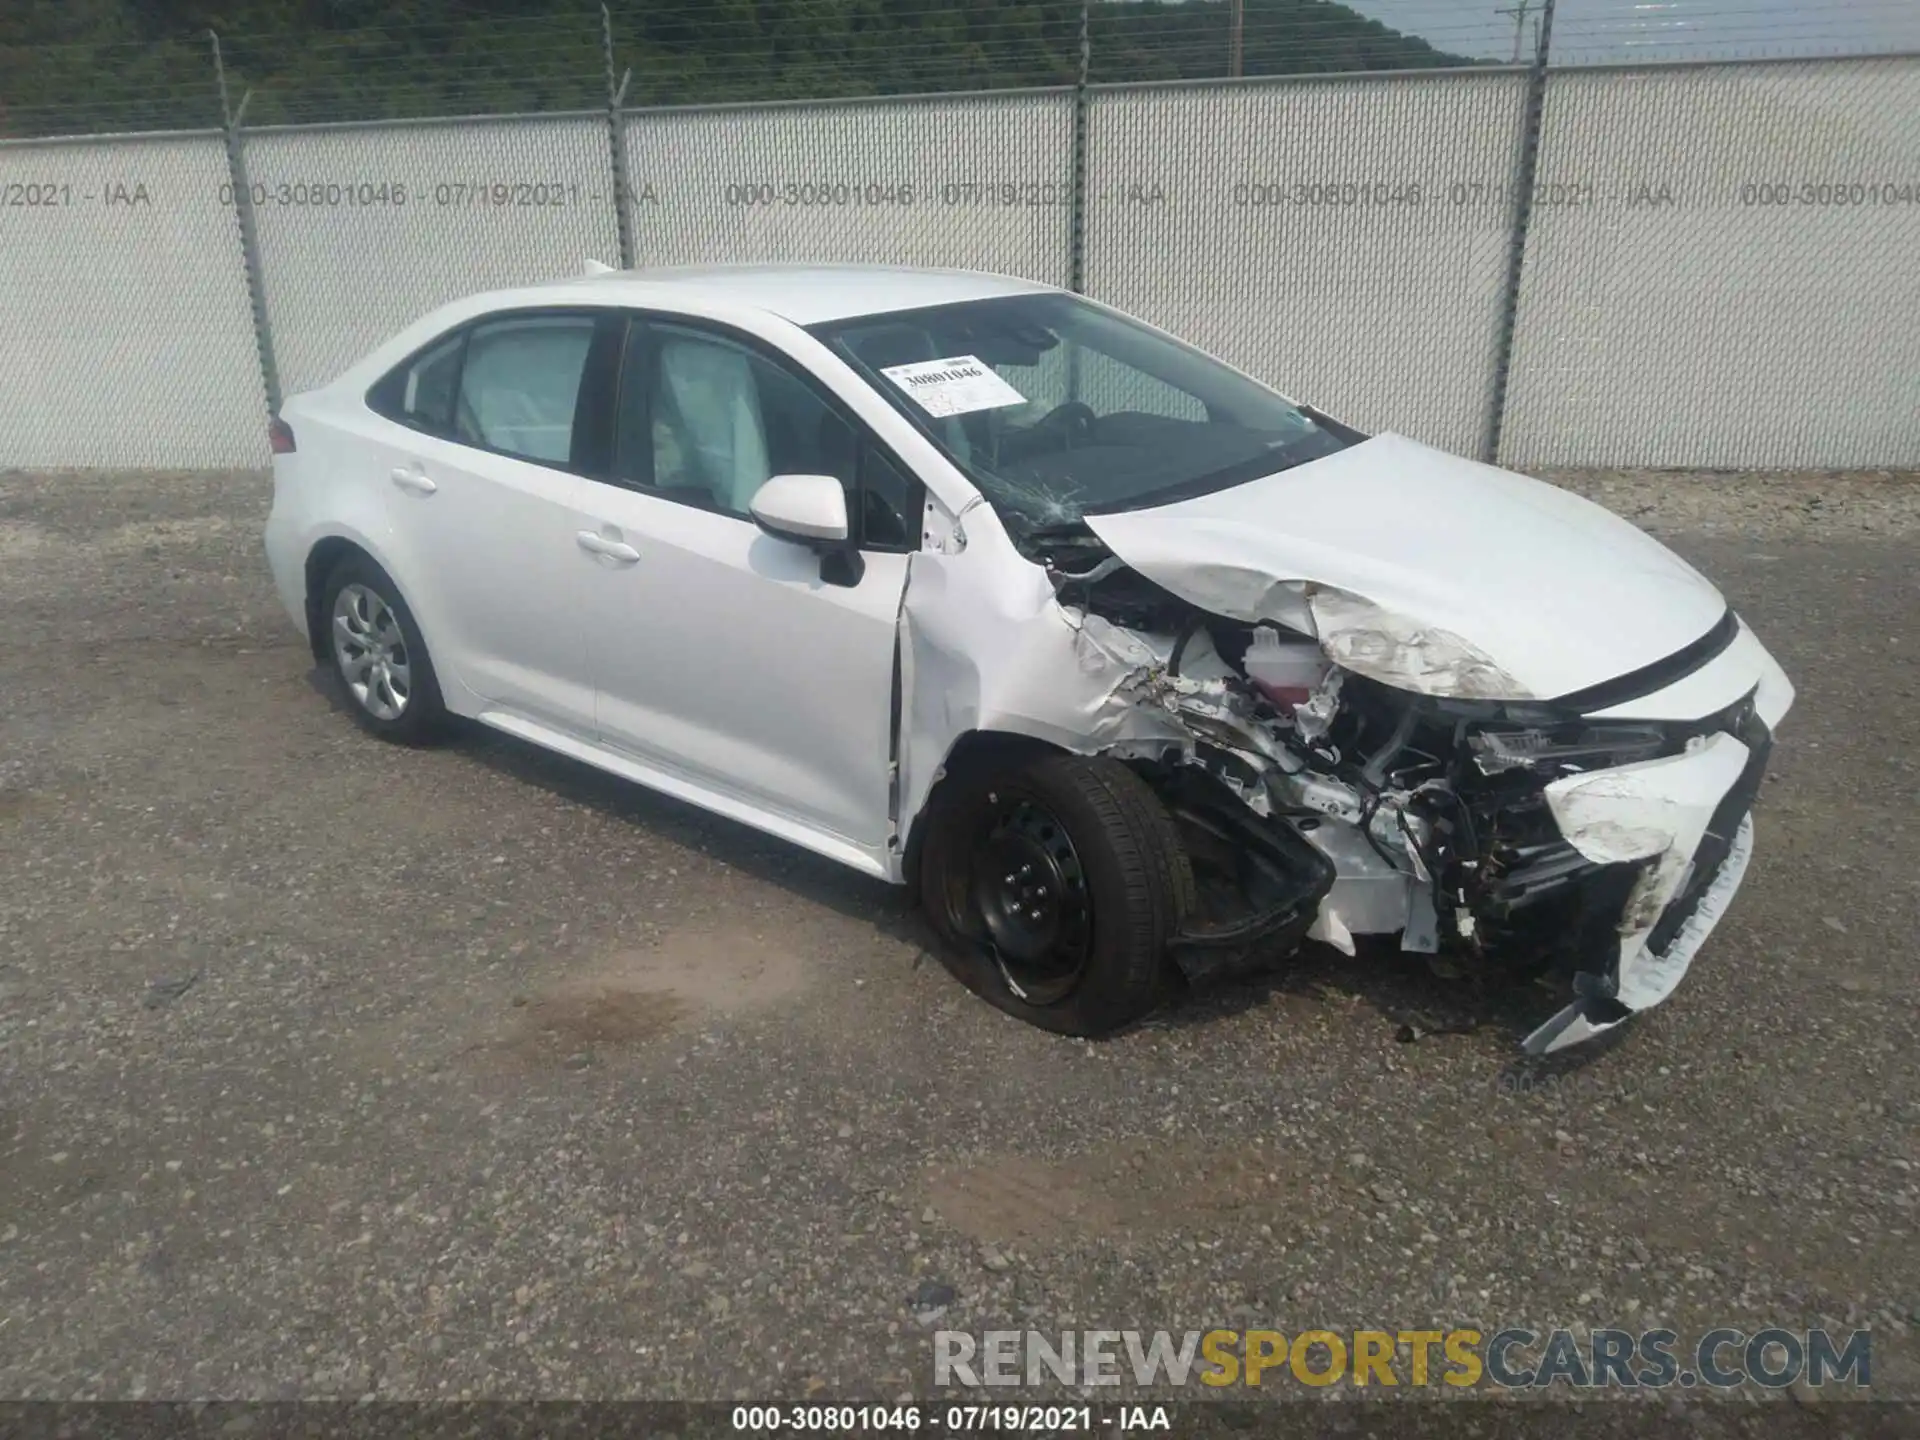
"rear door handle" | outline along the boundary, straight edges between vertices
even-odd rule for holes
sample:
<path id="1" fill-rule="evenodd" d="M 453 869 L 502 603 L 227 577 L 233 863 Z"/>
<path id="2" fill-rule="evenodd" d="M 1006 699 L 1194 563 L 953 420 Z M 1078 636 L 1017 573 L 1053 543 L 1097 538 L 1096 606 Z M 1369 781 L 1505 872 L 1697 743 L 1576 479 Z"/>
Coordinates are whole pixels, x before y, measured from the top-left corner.
<path id="1" fill-rule="evenodd" d="M 423 495 L 430 495 L 436 492 L 438 486 L 422 470 L 403 465 L 394 468 L 390 473 L 390 478 L 398 487 Z"/>
<path id="2" fill-rule="evenodd" d="M 623 563 L 635 563 L 641 558 L 638 550 L 625 543 L 608 539 L 592 531 L 582 530 L 577 533 L 577 541 L 583 550 Z"/>

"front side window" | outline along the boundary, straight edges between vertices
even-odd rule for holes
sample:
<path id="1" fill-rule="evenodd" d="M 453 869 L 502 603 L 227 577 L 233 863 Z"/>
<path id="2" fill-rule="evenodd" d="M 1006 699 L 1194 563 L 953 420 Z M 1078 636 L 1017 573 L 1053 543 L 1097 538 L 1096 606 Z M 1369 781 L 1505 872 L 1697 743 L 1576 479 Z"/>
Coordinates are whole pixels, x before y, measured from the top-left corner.
<path id="1" fill-rule="evenodd" d="M 613 479 L 704 509 L 749 519 L 751 501 L 770 477 L 781 474 L 825 474 L 838 479 L 847 493 L 849 519 L 857 537 L 875 545 L 899 546 L 917 535 L 919 501 L 912 485 L 869 449 L 865 455 L 856 427 L 798 375 L 757 350 L 722 336 L 668 324 L 634 325 L 621 371 Z"/>
<path id="2" fill-rule="evenodd" d="M 460 441 L 541 463 L 564 466 L 570 459 L 582 378 L 593 339 L 595 320 L 586 316 L 528 316 L 481 323 L 471 331 L 461 368 L 454 431 Z"/>
<path id="3" fill-rule="evenodd" d="M 1333 452 L 1349 443 L 1282 397 L 1194 349 L 1069 294 L 1050 293 L 1001 297 L 814 326 L 815 332 L 936 443 L 1019 531 L 1072 523 L 1085 514 L 1145 508 L 1251 480 Z"/>
<path id="4" fill-rule="evenodd" d="M 863 542 L 872 546 L 893 549 L 913 549 L 917 544 L 925 498 L 921 484 L 874 444 L 868 443 L 861 460 L 859 525 Z"/>

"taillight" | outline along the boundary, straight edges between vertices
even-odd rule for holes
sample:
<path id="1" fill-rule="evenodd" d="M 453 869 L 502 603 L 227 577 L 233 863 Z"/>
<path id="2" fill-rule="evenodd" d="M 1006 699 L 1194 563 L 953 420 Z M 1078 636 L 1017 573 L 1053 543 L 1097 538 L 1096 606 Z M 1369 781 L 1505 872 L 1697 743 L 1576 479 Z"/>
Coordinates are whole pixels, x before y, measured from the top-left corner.
<path id="1" fill-rule="evenodd" d="M 297 447 L 293 431 L 285 421 L 276 417 L 269 422 L 269 440 L 272 453 L 276 455 L 295 453 Z"/>

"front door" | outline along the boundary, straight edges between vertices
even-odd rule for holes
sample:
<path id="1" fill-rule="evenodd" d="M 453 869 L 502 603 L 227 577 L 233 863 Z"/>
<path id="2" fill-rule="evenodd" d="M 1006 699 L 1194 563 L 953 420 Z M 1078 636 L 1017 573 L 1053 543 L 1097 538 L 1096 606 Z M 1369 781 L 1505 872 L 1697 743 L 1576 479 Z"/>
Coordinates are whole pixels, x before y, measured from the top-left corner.
<path id="1" fill-rule="evenodd" d="M 887 845 L 896 628 L 918 511 L 911 485 L 850 418 L 787 360 L 742 337 L 690 325 L 633 322 L 623 363 L 610 482 L 590 485 L 584 505 L 596 554 L 585 612 L 600 740 L 784 820 L 882 856 Z M 862 560 L 848 571 L 759 530 L 746 509 L 761 483 L 781 473 L 834 474 L 846 487 Z"/>

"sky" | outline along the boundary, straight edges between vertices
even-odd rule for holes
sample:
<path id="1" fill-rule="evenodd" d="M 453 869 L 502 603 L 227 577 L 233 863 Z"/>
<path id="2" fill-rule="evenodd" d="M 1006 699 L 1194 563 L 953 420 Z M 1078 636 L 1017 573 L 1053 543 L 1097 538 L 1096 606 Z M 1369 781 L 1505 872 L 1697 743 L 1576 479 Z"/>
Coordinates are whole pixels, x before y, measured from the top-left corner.
<path id="1" fill-rule="evenodd" d="M 1591 63 L 1640 59 L 1673 60 L 1920 50 L 1920 0 L 1556 0 L 1552 59 L 1557 63 Z M 1523 0 L 1341 0 L 1352 9 L 1451 52 L 1480 58 L 1513 59 L 1516 19 L 1509 11 Z M 1527 0 L 1525 47 L 1529 56 L 1542 0 Z"/>

